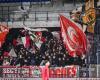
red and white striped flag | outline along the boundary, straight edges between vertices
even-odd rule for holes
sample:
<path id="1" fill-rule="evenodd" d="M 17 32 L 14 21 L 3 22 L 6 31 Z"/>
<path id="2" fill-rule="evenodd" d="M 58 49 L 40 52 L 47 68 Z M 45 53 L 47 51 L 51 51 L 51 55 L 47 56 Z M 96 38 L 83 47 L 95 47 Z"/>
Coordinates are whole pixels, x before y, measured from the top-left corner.
<path id="1" fill-rule="evenodd" d="M 69 55 L 70 55 L 74 57 L 75 55 L 79 55 L 80 56 L 84 53 L 86 52 L 87 46 L 87 41 L 85 33 L 72 21 L 65 17 L 61 15 L 60 16 L 60 23 L 62 36 L 64 44 L 66 48 L 67 51 L 68 49 Z"/>

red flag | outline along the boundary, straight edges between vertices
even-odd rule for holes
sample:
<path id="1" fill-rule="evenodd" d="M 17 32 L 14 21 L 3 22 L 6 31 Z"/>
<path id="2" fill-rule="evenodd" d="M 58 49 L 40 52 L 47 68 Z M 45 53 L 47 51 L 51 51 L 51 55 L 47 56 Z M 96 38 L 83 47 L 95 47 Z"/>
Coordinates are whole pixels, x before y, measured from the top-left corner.
<path id="1" fill-rule="evenodd" d="M 63 41 L 65 46 L 69 53 L 69 55 L 74 56 L 75 55 L 79 55 L 80 56 L 84 53 L 86 52 L 87 44 L 86 36 L 82 30 L 72 21 L 61 15 L 60 16 L 60 23 L 62 35 Z"/>
<path id="2" fill-rule="evenodd" d="M 30 36 L 26 36 L 26 42 L 25 46 L 27 49 L 30 45 Z"/>
<path id="3" fill-rule="evenodd" d="M 1 47 L 5 40 L 7 33 L 8 35 L 9 29 L 6 25 L 1 25 L 0 23 L 0 46 L 1 44 L 0 48 Z"/>

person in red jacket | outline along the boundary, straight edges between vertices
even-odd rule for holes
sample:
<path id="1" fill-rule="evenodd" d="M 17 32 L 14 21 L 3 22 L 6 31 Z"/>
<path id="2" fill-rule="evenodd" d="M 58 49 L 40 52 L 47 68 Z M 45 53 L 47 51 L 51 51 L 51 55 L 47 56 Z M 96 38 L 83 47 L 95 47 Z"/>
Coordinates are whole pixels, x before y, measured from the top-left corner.
<path id="1" fill-rule="evenodd" d="M 49 70 L 50 62 L 48 60 L 45 65 L 45 66 L 42 67 L 42 80 L 49 80 Z"/>

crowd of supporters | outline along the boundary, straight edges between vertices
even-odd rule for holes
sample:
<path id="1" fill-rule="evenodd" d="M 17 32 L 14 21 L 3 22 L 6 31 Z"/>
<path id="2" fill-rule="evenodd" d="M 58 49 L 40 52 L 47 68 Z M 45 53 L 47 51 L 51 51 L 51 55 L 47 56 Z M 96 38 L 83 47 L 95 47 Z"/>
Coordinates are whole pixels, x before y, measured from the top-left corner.
<path id="1" fill-rule="evenodd" d="M 43 65 L 48 61 L 49 61 L 51 66 L 59 66 L 74 65 L 72 64 L 77 65 L 84 66 L 86 62 L 86 58 L 81 58 L 83 57 L 77 56 L 73 57 L 69 55 L 67 50 L 65 48 L 62 37 L 61 36 L 61 31 L 57 31 L 53 33 L 52 31 L 47 31 L 49 30 L 43 31 L 32 31 L 31 29 L 21 28 L 13 28 L 11 29 L 10 29 L 3 44 L 0 49 L 0 65 L 7 66 L 7 65 L 18 66 L 36 66 Z M 91 32 L 87 31 L 88 29 L 87 24 L 83 23 L 82 20 L 82 16 L 81 18 L 82 12 L 82 8 L 79 8 L 79 11 L 73 11 L 70 13 L 70 17 L 79 27 L 86 35 L 88 40 L 87 41 L 87 49 L 89 53 L 91 46 L 91 45 L 93 41 L 92 37 L 93 37 Z M 90 39 L 92 39 L 91 41 L 90 43 Z M 57 34 L 54 34 L 55 33 Z"/>
<path id="2" fill-rule="evenodd" d="M 84 65 L 84 60 L 83 60 L 79 57 L 71 57 L 68 53 L 64 46 L 61 36 L 60 37 L 60 32 L 55 32 L 59 34 L 59 35 L 54 36 L 56 35 L 52 34 L 52 32 L 46 31 L 42 31 L 36 32 L 38 31 L 33 32 L 28 30 L 22 29 L 10 29 L 9 32 L 6 37 L 5 41 L 0 49 L 0 65 L 7 66 L 11 65 L 12 66 L 35 66 L 44 65 L 46 61 L 49 61 L 51 66 L 59 66 L 74 65 L 72 64 L 78 65 L 82 65 L 80 66 Z M 59 38 L 57 37 L 56 36 L 59 36 Z"/>

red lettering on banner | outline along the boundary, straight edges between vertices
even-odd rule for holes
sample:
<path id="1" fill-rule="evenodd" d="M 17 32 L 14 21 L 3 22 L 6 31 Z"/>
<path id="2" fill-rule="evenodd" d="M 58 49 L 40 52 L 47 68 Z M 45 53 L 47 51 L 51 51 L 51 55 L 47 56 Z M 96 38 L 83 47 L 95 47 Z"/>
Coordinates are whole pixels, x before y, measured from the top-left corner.
<path id="1" fill-rule="evenodd" d="M 72 67 L 62 68 L 53 68 L 49 70 L 50 72 L 49 73 L 51 78 L 61 78 L 64 77 L 62 78 L 67 77 L 76 77 L 77 70 L 76 67 L 72 66 L 74 67 L 70 66 Z"/>
<path id="2" fill-rule="evenodd" d="M 61 72 L 63 75 L 63 77 L 67 77 L 67 69 L 66 68 L 62 68 L 61 71 Z"/>
<path id="3" fill-rule="evenodd" d="M 52 78 L 56 75 L 54 75 L 55 73 L 54 69 L 49 69 L 49 77 L 53 77 Z"/>
<path id="4" fill-rule="evenodd" d="M 68 75 L 66 76 L 71 77 L 75 77 L 76 75 L 76 67 L 68 67 L 67 69 L 67 73 Z"/>
<path id="5" fill-rule="evenodd" d="M 61 71 L 61 69 L 59 68 L 55 70 L 55 72 L 57 76 L 57 78 L 60 78 L 62 74 Z"/>

